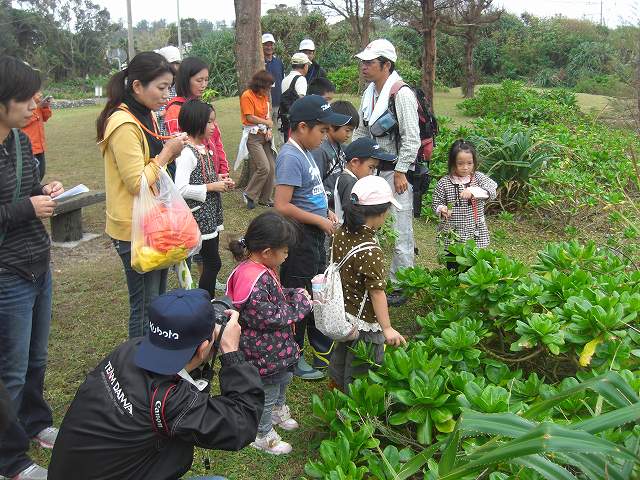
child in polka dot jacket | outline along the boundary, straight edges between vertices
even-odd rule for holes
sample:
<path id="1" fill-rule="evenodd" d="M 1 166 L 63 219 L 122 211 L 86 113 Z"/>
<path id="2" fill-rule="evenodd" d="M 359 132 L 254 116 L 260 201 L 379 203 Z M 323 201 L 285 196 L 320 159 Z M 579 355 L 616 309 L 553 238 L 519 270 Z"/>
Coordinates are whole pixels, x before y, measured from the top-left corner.
<path id="1" fill-rule="evenodd" d="M 297 227 L 286 218 L 275 212 L 267 212 L 258 216 L 250 223 L 244 238 L 230 242 L 229 247 L 235 258 L 241 262 L 230 275 L 227 284 L 227 294 L 240 314 L 239 322 L 242 328 L 240 347 L 247 361 L 252 362 L 258 369 L 263 381 L 265 393 L 264 411 L 259 424 L 257 437 L 252 446 L 265 452 L 278 455 L 289 453 L 292 449 L 290 444 L 283 441 L 272 426 L 277 426 L 285 430 L 295 430 L 300 426 L 291 416 L 286 400 L 286 390 L 293 377 L 292 371 L 300 356 L 300 351 L 294 337 L 294 324 L 303 320 L 311 310 L 312 304 L 308 292 L 300 288 L 282 288 L 276 270 L 287 258 L 289 246 L 297 244 Z"/>
<path id="2" fill-rule="evenodd" d="M 344 391 L 353 380 L 354 376 L 366 373 L 368 365 L 353 365 L 354 355 L 351 348 L 360 342 L 365 343 L 373 362 L 379 364 L 383 361 L 384 344 L 395 346 L 406 344 L 405 338 L 391 326 L 385 290 L 386 277 L 384 253 L 377 243 L 375 233 L 383 225 L 389 209 L 392 204 L 400 209 L 388 183 L 381 177 L 370 175 L 357 180 L 351 191 L 351 201 L 344 210 L 344 224 L 335 234 L 332 246 L 333 262 L 338 263 L 348 256 L 348 258 L 339 271 L 344 295 L 346 317 L 357 329 L 355 337 L 346 341 L 336 341 L 330 362 L 329 371 L 333 386 Z M 348 255 L 362 245 L 374 247 Z"/>

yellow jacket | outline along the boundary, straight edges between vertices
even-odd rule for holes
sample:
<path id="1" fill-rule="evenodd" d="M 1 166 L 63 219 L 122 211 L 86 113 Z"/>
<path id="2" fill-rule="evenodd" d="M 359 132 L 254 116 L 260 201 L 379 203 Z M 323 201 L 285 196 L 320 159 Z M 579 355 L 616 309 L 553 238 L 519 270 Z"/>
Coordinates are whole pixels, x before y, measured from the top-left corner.
<path id="1" fill-rule="evenodd" d="M 104 138 L 99 144 L 104 160 L 105 168 L 106 209 L 106 233 L 114 239 L 125 241 L 131 241 L 131 231 L 133 200 L 140 190 L 141 174 L 145 174 L 150 186 L 159 179 L 160 168 L 155 162 L 151 162 L 149 146 L 143 131 L 128 112 L 117 110 L 108 118 Z"/>

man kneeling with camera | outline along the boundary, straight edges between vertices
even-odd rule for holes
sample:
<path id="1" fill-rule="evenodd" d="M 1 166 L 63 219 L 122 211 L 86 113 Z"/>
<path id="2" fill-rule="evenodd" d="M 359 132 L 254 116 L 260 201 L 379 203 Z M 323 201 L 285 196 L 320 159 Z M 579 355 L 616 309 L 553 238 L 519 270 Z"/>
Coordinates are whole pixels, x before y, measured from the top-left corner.
<path id="1" fill-rule="evenodd" d="M 79 389 L 63 421 L 53 452 L 48 474 L 49 480 L 164 479 L 179 479 L 191 468 L 195 446 L 208 449 L 239 450 L 254 440 L 264 404 L 264 394 L 261 380 L 256 368 L 245 360 L 238 348 L 240 335 L 237 311 L 214 308 L 205 289 L 175 290 L 156 298 L 150 305 L 148 335 L 125 342 L 108 355 L 88 376 Z M 221 352 L 219 377 L 221 396 L 210 396 L 209 391 L 213 365 L 218 348 Z"/>

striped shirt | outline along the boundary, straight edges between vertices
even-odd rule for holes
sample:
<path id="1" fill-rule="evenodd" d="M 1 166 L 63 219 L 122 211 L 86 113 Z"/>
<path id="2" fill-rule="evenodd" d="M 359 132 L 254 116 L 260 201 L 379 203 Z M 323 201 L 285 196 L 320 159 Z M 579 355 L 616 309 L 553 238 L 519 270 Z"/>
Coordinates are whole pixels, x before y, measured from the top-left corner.
<path id="1" fill-rule="evenodd" d="M 50 247 L 50 240 L 42 221 L 37 217 L 29 197 L 43 194 L 36 163 L 33 157 L 31 144 L 28 138 L 22 131 L 19 135 L 23 157 L 23 166 L 20 196 L 14 205 L 12 201 L 16 185 L 16 156 L 13 131 L 11 131 L 5 140 L 0 146 L 0 181 L 0 231 L 5 232 L 5 236 L 0 248 L 0 268 L 19 275 L 28 280 L 34 280 L 49 269 Z"/>

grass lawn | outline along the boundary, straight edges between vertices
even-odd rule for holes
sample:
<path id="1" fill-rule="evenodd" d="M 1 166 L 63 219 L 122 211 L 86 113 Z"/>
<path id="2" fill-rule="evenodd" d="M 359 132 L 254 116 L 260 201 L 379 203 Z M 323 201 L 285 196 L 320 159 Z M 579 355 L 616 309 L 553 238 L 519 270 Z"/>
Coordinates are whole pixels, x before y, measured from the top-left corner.
<path id="1" fill-rule="evenodd" d="M 103 235 L 74 249 L 53 248 L 54 294 L 53 321 L 50 340 L 49 361 L 45 394 L 54 411 L 54 423 L 59 425 L 77 388 L 87 373 L 112 349 L 127 338 L 128 305 L 127 292 L 122 265 L 110 241 L 104 234 L 104 204 L 84 209 L 85 230 Z M 310 398 L 313 393 L 320 393 L 328 387 L 325 381 L 310 383 L 294 380 L 289 391 L 289 403 L 295 416 L 303 426 L 298 432 L 283 434 L 284 439 L 293 444 L 295 452 L 285 457 L 273 457 L 249 448 L 237 453 L 199 451 L 193 465 L 192 474 L 204 474 L 204 456 L 208 454 L 212 467 L 210 474 L 217 473 L 233 479 L 279 479 L 300 478 L 307 458 L 315 456 L 322 434 L 315 428 L 311 413 Z M 68 188 L 82 182 L 93 189 L 102 189 L 104 176 L 103 163 L 95 141 L 95 119 L 100 109 L 95 107 L 69 110 L 57 110 L 47 125 L 47 180 L 60 179 Z M 545 242 L 563 238 L 561 229 L 527 220 L 505 222 L 493 217 L 488 221 L 494 238 L 493 246 L 529 263 L 536 252 Z M 230 163 L 234 162 L 241 131 L 238 98 L 217 101 L 218 117 Z M 224 195 L 226 233 L 242 233 L 255 213 L 245 210 L 239 191 Z M 419 265 L 436 266 L 435 225 L 419 218 L 415 223 L 415 234 L 420 253 L 416 260 Z M 437 94 L 436 104 L 438 113 L 450 116 L 457 122 L 469 121 L 454 108 L 461 97 L 459 89 L 453 89 L 449 92 Z M 415 308 L 408 305 L 392 312 L 392 318 L 402 332 L 414 331 Z M 219 279 L 224 281 L 234 265 L 230 253 L 222 250 L 223 266 Z M 50 452 L 34 447 L 32 454 L 37 461 L 47 466 Z M 603 105 L 600 98 L 581 98 L 586 107 Z"/>

